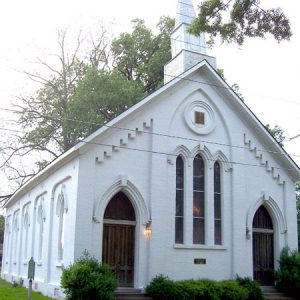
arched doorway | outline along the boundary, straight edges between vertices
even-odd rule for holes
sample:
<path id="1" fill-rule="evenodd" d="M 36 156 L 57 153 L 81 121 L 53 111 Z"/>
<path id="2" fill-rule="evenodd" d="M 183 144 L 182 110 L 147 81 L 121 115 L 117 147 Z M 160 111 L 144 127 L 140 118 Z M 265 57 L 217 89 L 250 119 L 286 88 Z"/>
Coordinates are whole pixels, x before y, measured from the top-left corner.
<path id="1" fill-rule="evenodd" d="M 253 278 L 262 285 L 274 285 L 274 236 L 273 223 L 271 218 L 267 210 L 264 206 L 260 206 L 260 208 L 256 212 L 254 217 L 252 226 L 253 230 Z"/>
<path id="2" fill-rule="evenodd" d="M 107 206 L 104 214 L 103 237 L 102 262 L 111 266 L 112 270 L 117 276 L 119 287 L 133 287 L 134 283 L 134 272 L 135 238 L 136 217 L 134 209 L 128 197 L 122 192 L 118 192 L 110 201 Z"/>

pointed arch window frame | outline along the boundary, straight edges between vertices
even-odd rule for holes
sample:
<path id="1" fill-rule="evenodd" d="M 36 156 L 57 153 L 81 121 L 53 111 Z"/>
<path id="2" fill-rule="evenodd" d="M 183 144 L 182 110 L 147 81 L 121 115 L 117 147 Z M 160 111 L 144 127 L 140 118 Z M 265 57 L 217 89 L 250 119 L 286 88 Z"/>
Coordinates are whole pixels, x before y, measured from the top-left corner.
<path id="1" fill-rule="evenodd" d="M 13 254 L 12 257 L 14 265 L 15 263 L 16 265 L 18 260 L 19 242 L 19 237 L 20 225 L 19 216 L 20 212 L 19 210 L 14 213 L 13 220 L 12 230 L 13 234 L 12 235 L 13 237 L 11 242 Z"/>
<path id="2" fill-rule="evenodd" d="M 10 215 L 6 217 L 5 222 L 5 245 L 5 253 L 4 251 L 5 259 L 5 264 L 8 264 L 11 257 L 10 252 L 11 252 L 11 248 L 12 230 L 12 226 L 11 221 L 13 217 Z"/>
<path id="3" fill-rule="evenodd" d="M 176 185 L 175 208 L 175 244 L 184 244 L 184 214 L 185 192 L 185 168 L 186 164 L 183 155 L 179 154 L 176 158 Z M 180 163 L 181 165 L 178 164 Z"/>
<path id="4" fill-rule="evenodd" d="M 222 217 L 223 213 L 222 192 L 222 163 L 218 160 L 217 159 L 214 163 L 213 171 L 214 181 L 214 191 L 213 189 L 214 197 L 214 244 L 219 246 L 223 244 L 223 219 Z M 216 169 L 216 166 L 218 166 L 218 169 Z"/>
<path id="5" fill-rule="evenodd" d="M 29 236 L 30 218 L 30 213 L 29 209 L 30 207 L 30 203 L 29 203 L 24 206 L 23 215 L 23 228 L 25 232 L 25 234 L 23 238 L 24 243 L 23 248 L 23 254 L 22 252 L 24 264 L 27 264 L 28 260 L 28 254 Z"/>
<path id="6" fill-rule="evenodd" d="M 206 240 L 205 233 L 205 227 L 206 218 L 205 214 L 206 204 L 206 170 L 207 168 L 205 163 L 205 159 L 199 151 L 194 157 L 193 162 L 193 245 L 205 245 Z M 196 162 L 200 162 L 199 166 Z"/>
<path id="7" fill-rule="evenodd" d="M 56 214 L 58 218 L 58 224 L 57 245 L 57 259 L 58 263 L 63 261 L 64 251 L 64 239 L 65 215 L 68 211 L 68 204 L 65 184 L 62 184 L 61 189 L 57 197 Z"/>
<path id="8" fill-rule="evenodd" d="M 38 233 L 38 243 L 37 254 L 38 264 L 41 265 L 42 261 L 43 248 L 44 232 L 44 223 L 46 222 L 46 218 L 45 203 L 44 196 L 41 196 L 38 202 L 36 213 L 36 221 L 38 225 L 39 230 Z"/>

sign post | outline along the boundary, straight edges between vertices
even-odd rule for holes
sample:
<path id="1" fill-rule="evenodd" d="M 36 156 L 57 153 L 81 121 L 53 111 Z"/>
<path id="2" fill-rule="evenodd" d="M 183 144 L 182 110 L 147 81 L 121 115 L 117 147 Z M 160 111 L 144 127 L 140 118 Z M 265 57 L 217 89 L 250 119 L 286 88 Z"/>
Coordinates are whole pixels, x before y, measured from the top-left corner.
<path id="1" fill-rule="evenodd" d="M 28 298 L 26 299 L 31 300 L 32 298 L 32 280 L 34 279 L 35 271 L 35 262 L 32 256 L 30 260 L 29 259 L 28 268 L 28 277 L 29 281 L 28 290 Z"/>

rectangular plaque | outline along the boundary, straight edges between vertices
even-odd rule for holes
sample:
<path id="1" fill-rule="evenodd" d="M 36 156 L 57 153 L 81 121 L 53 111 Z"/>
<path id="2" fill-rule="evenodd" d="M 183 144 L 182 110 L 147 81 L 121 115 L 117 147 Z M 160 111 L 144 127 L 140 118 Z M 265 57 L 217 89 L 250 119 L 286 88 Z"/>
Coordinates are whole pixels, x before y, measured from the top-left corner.
<path id="1" fill-rule="evenodd" d="M 194 264 L 203 264 L 201 265 L 206 264 L 206 259 L 204 258 L 195 258 L 194 260 Z"/>

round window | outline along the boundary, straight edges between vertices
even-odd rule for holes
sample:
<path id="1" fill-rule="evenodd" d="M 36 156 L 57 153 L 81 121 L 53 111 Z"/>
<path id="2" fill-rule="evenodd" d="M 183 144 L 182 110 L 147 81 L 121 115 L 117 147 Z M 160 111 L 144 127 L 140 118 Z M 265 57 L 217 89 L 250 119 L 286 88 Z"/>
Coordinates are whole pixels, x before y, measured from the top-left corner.
<path id="1" fill-rule="evenodd" d="M 185 110 L 185 115 L 184 115 L 186 123 L 191 130 L 199 134 L 207 134 L 211 132 L 215 127 L 215 116 L 213 111 L 211 107 L 206 103 L 202 101 L 195 101 L 191 103 L 190 103 Z"/>

